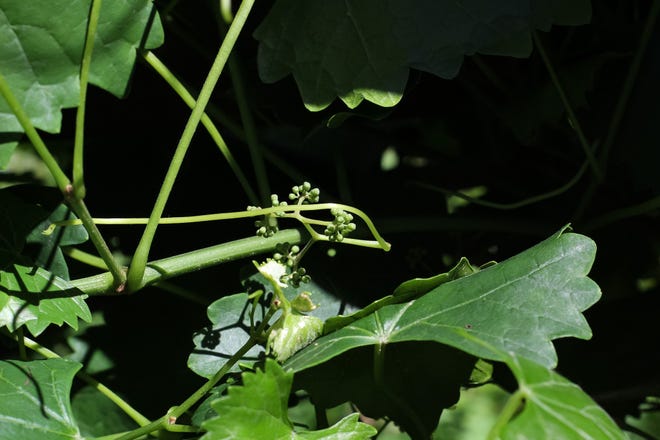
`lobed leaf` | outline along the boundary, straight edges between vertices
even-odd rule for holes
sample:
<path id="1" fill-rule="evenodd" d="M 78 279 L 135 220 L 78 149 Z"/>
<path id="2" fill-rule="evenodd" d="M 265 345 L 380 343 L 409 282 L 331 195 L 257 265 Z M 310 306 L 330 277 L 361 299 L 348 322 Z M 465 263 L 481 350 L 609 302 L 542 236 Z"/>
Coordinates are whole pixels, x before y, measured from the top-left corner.
<path id="1" fill-rule="evenodd" d="M 76 362 L 63 359 L 51 359 L 26 362 L 4 360 L 0 361 L 0 427 L 0 438 L 4 440 L 65 440 L 69 439 L 80 440 L 82 436 L 73 418 L 69 396 L 73 378 L 82 365 Z"/>
<path id="2" fill-rule="evenodd" d="M 578 386 L 555 372 L 524 358 L 512 356 L 506 361 L 517 380 L 525 402 L 522 412 L 507 424 L 499 438 L 503 440 L 526 438 L 537 438 L 575 440 L 623 440 L 627 437 L 605 411 L 600 407 Z"/>
<path id="3" fill-rule="evenodd" d="M 306 107 L 312 111 L 323 110 L 338 96 L 349 108 L 354 108 L 364 99 L 384 107 L 391 107 L 400 101 L 407 81 L 409 67 L 449 79 L 457 75 L 465 55 L 477 53 L 518 57 L 528 57 L 532 50 L 531 33 L 534 29 L 547 30 L 554 24 L 574 25 L 588 23 L 591 16 L 590 0 L 513 0 L 493 2 L 486 0 L 463 0 L 456 2 L 390 0 L 386 2 L 375 0 L 358 1 L 316 0 L 301 2 L 293 0 L 278 0 L 254 34 L 260 43 L 258 53 L 259 75 L 264 82 L 275 82 L 290 74 L 294 77 Z"/>
<path id="4" fill-rule="evenodd" d="M 61 123 L 61 109 L 78 106 L 79 97 L 79 72 L 91 0 L 0 0 L 0 70 L 8 82 L 13 92 L 36 127 L 49 132 L 59 132 Z M 103 2 L 95 42 L 90 74 L 90 82 L 120 97 L 126 93 L 136 56 L 136 49 L 143 44 L 146 49 L 158 47 L 163 42 L 163 31 L 151 0 L 137 0 L 129 2 Z M 0 102 L 0 132 L 22 132 L 22 128 L 3 98 Z"/>
<path id="5" fill-rule="evenodd" d="M 443 409 L 455 404 L 460 386 L 467 383 L 476 358 L 506 362 L 512 356 L 524 358 L 547 371 L 556 365 L 556 355 L 551 340 L 567 336 L 587 338 L 592 334 L 581 312 L 597 301 L 600 295 L 599 287 L 586 276 L 595 258 L 595 244 L 587 237 L 563 231 L 510 259 L 472 274 L 439 285 L 419 298 L 400 304 L 388 305 L 334 332 L 320 338 L 288 360 L 284 365 L 290 371 L 296 372 L 297 386 L 310 392 L 313 401 L 323 407 L 331 407 L 349 398 L 369 417 L 390 416 L 414 438 L 429 438 Z M 401 285 L 415 287 L 420 282 L 414 281 Z"/>
<path id="6" fill-rule="evenodd" d="M 503 262 L 466 277 L 443 284 L 420 298 L 403 304 L 389 305 L 335 332 L 323 337 L 290 359 L 286 364 L 291 371 L 300 371 L 326 361 L 348 350 L 367 345 L 382 345 L 410 341 L 432 341 L 449 345 L 481 358 L 502 361 L 501 353 L 513 353 L 548 367 L 555 367 L 557 359 L 551 339 L 570 336 L 587 339 L 591 336 L 590 328 L 581 312 L 595 303 L 600 297 L 600 289 L 587 275 L 594 260 L 596 247 L 593 241 L 583 235 L 559 232 L 549 239 Z"/>
<path id="7" fill-rule="evenodd" d="M 305 439 L 350 440 L 367 439 L 376 434 L 376 429 L 358 421 L 358 414 L 350 415 L 329 428 L 318 431 L 296 432 L 288 416 L 288 401 L 294 374 L 285 372 L 277 362 L 267 358 L 264 370 L 243 373 L 243 386 L 230 386 L 227 395 L 210 404 L 219 416 L 203 422 L 202 428 L 208 431 L 201 440 L 218 440 L 223 439 L 246 440 L 265 438 L 272 439 Z"/>
<path id="8" fill-rule="evenodd" d="M 35 337 L 39 335 L 51 324 L 61 325 L 65 322 L 74 329 L 78 329 L 78 318 L 90 322 L 92 317 L 89 309 L 84 300 L 87 296 L 64 280 L 41 268 L 24 266 L 15 264 L 8 271 L 0 271 L 0 305 L 5 304 L 0 310 L 0 326 L 6 327 L 13 332 L 24 324 Z"/>

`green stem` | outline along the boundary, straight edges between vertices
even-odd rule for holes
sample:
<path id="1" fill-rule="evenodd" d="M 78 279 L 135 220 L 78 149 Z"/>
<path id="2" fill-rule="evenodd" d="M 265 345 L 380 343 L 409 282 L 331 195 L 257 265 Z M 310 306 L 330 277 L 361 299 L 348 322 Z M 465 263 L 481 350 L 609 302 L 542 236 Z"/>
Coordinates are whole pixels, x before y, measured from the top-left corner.
<path id="1" fill-rule="evenodd" d="M 519 389 L 512 395 L 511 395 L 506 404 L 488 435 L 487 440 L 497 440 L 500 436 L 501 432 L 517 412 L 522 404 L 524 397 L 524 393 Z"/>
<path id="2" fill-rule="evenodd" d="M 163 416 L 147 425 L 121 436 L 118 440 L 132 440 L 153 432 L 165 427 L 169 424 L 174 424 L 176 420 L 207 394 L 229 371 L 251 348 L 257 344 L 257 340 L 251 337 L 222 367 L 217 373 L 183 402 Z"/>
<path id="3" fill-rule="evenodd" d="M 260 254 L 273 251 L 278 243 L 287 242 L 294 244 L 300 243 L 307 238 L 301 231 L 294 229 L 281 230 L 272 237 L 265 238 L 256 236 L 237 240 L 201 249 L 156 261 L 150 262 L 146 268 L 143 279 L 138 286 L 138 290 L 148 285 L 154 284 L 173 277 L 221 264 L 227 262 L 249 257 Z M 109 272 L 72 281 L 73 285 L 88 295 L 100 295 L 109 293 L 112 288 L 112 278 Z"/>
<path id="4" fill-rule="evenodd" d="M 141 426 L 148 424 L 150 421 L 131 406 L 124 400 L 107 387 L 86 373 L 78 370 L 76 376 L 96 389 L 114 403 L 132 419 Z M 47 359 L 61 358 L 58 354 L 53 351 L 26 337 L 12 334 L 6 331 L 6 329 L 1 329 L 0 331 L 14 340 L 39 354 Z"/>
<path id="5" fill-rule="evenodd" d="M 115 286 L 118 290 L 122 290 L 125 280 L 125 275 L 114 259 L 92 219 L 83 201 L 75 196 L 73 186 L 56 161 L 41 138 L 24 110 L 11 91 L 5 77 L 0 73 L 0 93 L 5 99 L 21 125 L 39 155 L 53 176 L 58 187 L 66 200 L 85 226 L 97 250 L 108 266 L 114 278 Z"/>
<path id="6" fill-rule="evenodd" d="M 120 293 L 124 290 L 126 281 L 126 274 L 124 270 L 116 261 L 89 212 L 83 200 L 72 197 L 68 199 L 68 203 L 77 215 L 85 227 L 93 244 L 101 257 L 113 278 L 113 285 L 115 292 Z"/>
<path id="7" fill-rule="evenodd" d="M 73 178 L 74 196 L 79 199 L 83 199 L 85 195 L 83 154 L 84 150 L 84 128 L 87 88 L 92 55 L 97 26 L 101 8 L 102 0 L 92 0 L 89 15 L 85 41 L 80 70 L 80 96 L 76 116 L 76 124 L 74 141 L 73 162 Z"/>
<path id="8" fill-rule="evenodd" d="M 206 113 L 202 113 L 201 122 L 223 155 L 243 189 L 251 203 L 255 205 L 259 205 L 259 200 L 242 170 L 236 161 L 217 128 L 213 122 Z M 191 109 L 195 107 L 196 103 L 195 99 L 185 87 L 167 67 L 151 52 L 144 52 L 143 58 L 170 86 Z"/>
<path id="9" fill-rule="evenodd" d="M 163 212 L 186 153 L 206 106 L 217 83 L 231 51 L 246 21 L 255 0 L 243 0 L 237 12 L 236 18 L 228 30 L 202 88 L 200 94 L 182 134 L 157 198 L 151 214 L 135 253 L 128 272 L 128 282 L 129 290 L 134 290 L 142 284 L 150 250 L 160 218 Z"/>
<path id="10" fill-rule="evenodd" d="M 0 94 L 6 101 L 9 107 L 14 114 L 40 157 L 52 175 L 56 184 L 62 193 L 66 194 L 68 188 L 70 188 L 70 181 L 62 170 L 54 157 L 49 150 L 36 130 L 27 114 L 12 92 L 4 76 L 0 72 Z"/>
<path id="11" fill-rule="evenodd" d="M 594 175 L 598 181 L 602 181 L 602 172 L 597 163 L 593 150 L 590 148 L 590 144 L 586 138 L 572 106 L 557 75 L 540 39 L 537 32 L 533 32 L 533 37 L 535 45 L 543 61 L 561 100 L 571 125 L 578 137 L 579 142 L 584 152 Z"/>
<path id="12" fill-rule="evenodd" d="M 313 230 L 309 223 L 326 225 L 329 223 L 308 219 L 300 215 L 297 211 L 310 211 L 329 210 L 336 208 L 356 215 L 362 219 L 375 239 L 371 240 L 344 238 L 342 243 L 389 251 L 391 246 L 380 234 L 371 219 L 360 209 L 348 205 L 333 203 L 318 203 L 306 205 L 293 205 L 254 209 L 250 210 L 192 216 L 160 218 L 158 224 L 181 224 L 247 218 L 279 213 L 293 212 L 293 214 L 287 214 L 283 216 L 300 221 L 314 239 L 320 241 L 329 241 L 328 237 Z M 112 225 L 148 224 L 151 219 L 141 218 L 97 218 L 93 220 L 98 224 Z M 79 220 L 68 220 L 52 224 L 43 234 L 48 235 L 58 226 L 67 226 L 79 224 Z"/>
<path id="13" fill-rule="evenodd" d="M 228 62 L 229 72 L 234 89 L 234 93 L 238 105 L 241 121 L 245 131 L 246 139 L 250 153 L 257 182 L 260 197 L 263 204 L 267 204 L 270 199 L 270 188 L 263 156 L 261 152 L 262 148 L 259 142 L 255 123 L 246 94 L 246 89 L 242 77 L 240 65 L 235 55 L 230 55 Z M 220 2 L 221 15 L 227 24 L 231 27 L 235 21 L 231 12 L 231 2 L 225 1 Z"/>

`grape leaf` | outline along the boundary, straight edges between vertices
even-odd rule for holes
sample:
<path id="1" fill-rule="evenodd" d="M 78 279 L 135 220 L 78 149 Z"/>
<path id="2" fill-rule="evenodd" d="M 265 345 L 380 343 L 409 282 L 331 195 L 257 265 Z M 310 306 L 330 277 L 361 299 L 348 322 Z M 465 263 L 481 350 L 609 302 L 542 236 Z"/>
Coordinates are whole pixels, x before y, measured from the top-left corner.
<path id="1" fill-rule="evenodd" d="M 15 95 L 36 127 L 52 133 L 59 132 L 61 123 L 61 109 L 77 106 L 79 99 L 79 71 L 91 0 L 0 0 L 0 69 Z M 90 82 L 120 97 L 125 95 L 136 57 L 136 50 L 143 41 L 146 49 L 158 47 L 163 41 L 162 26 L 150 0 L 137 0 L 130 2 L 103 2 L 95 42 L 90 74 Z M 0 132 L 21 132 L 22 128 L 3 98 L 0 102 Z M 145 39 L 144 33 L 149 25 L 151 30 Z"/>
<path id="2" fill-rule="evenodd" d="M 193 337 L 195 348 L 188 358 L 187 366 L 195 373 L 206 378 L 212 377 L 226 362 L 236 352 L 248 341 L 250 324 L 248 302 L 248 293 L 240 293 L 221 298 L 210 305 L 207 310 L 207 315 L 212 325 L 198 332 Z M 243 357 L 242 362 L 254 363 L 264 351 L 261 347 L 255 346 Z M 239 365 L 234 365 L 230 371 L 240 371 Z"/>
<path id="3" fill-rule="evenodd" d="M 466 277 L 443 284 L 416 300 L 401 304 L 386 306 L 374 313 L 322 338 L 290 359 L 286 364 L 292 371 L 300 371 L 323 362 L 348 350 L 367 345 L 379 345 L 418 340 L 434 341 L 452 346 L 478 357 L 493 360 L 502 360 L 500 352 L 512 352 L 549 367 L 556 366 L 557 358 L 551 339 L 570 336 L 586 339 L 591 338 L 591 331 L 582 313 L 600 298 L 600 287 L 586 276 L 594 260 L 596 247 L 592 240 L 582 235 L 560 231 L 552 237 L 529 249 L 503 262 Z"/>
<path id="4" fill-rule="evenodd" d="M 267 358 L 265 369 L 242 374 L 243 386 L 229 386 L 228 394 L 210 404 L 219 416 L 203 422 L 202 428 L 208 430 L 201 440 L 217 440 L 224 439 L 247 440 L 264 438 L 273 439 L 305 439 L 350 440 L 367 439 L 376 434 L 376 429 L 358 421 L 358 414 L 349 415 L 332 426 L 323 430 L 295 432 L 287 414 L 289 395 L 293 379 L 293 373 L 286 373 L 276 361 Z"/>
<path id="5" fill-rule="evenodd" d="M 524 358 L 512 356 L 506 361 L 519 383 L 519 389 L 525 400 L 523 411 L 507 424 L 499 438 L 503 440 L 526 438 L 565 439 L 566 440 L 623 440 L 627 438 L 612 419 L 578 386 L 555 372 Z"/>
<path id="6" fill-rule="evenodd" d="M 0 438 L 8 440 L 12 439 L 31 440 L 62 440 L 82 438 L 72 415 L 69 395 L 74 375 L 82 367 L 79 363 L 63 359 L 51 359 L 26 362 L 7 360 L 0 361 L 0 420 Z"/>
<path id="7" fill-rule="evenodd" d="M 389 0 L 385 2 L 374 0 L 353 1 L 321 0 L 300 2 L 293 0 L 278 0 L 253 35 L 259 40 L 258 61 L 260 78 L 265 82 L 272 83 L 292 73 L 307 108 L 314 111 L 323 110 L 338 96 L 349 108 L 354 108 L 364 99 L 384 107 L 393 106 L 400 101 L 407 81 L 409 68 L 426 71 L 446 79 L 456 77 L 465 56 L 477 53 L 518 57 L 528 57 L 532 50 L 531 33 L 534 29 L 547 30 L 554 24 L 575 25 L 588 23 L 591 16 L 590 0 L 514 0 L 493 2 L 488 0 L 463 0 L 455 2 Z"/>
<path id="8" fill-rule="evenodd" d="M 600 297 L 599 287 L 586 276 L 595 257 L 595 245 L 588 237 L 562 231 L 549 239 L 503 262 L 470 275 L 440 285 L 419 298 L 402 304 L 388 305 L 334 332 L 320 338 L 287 361 L 284 367 L 295 372 L 299 387 L 309 391 L 314 402 L 324 407 L 334 405 L 344 392 L 370 417 L 389 415 L 415 438 L 427 438 L 434 429 L 442 409 L 451 405 L 458 396 L 458 387 L 469 379 L 471 365 L 465 354 L 492 360 L 505 361 L 511 353 L 524 357 L 548 369 L 556 365 L 556 355 L 551 340 L 562 336 L 591 337 L 590 329 L 581 313 Z M 420 393 L 424 397 L 416 401 L 413 395 L 405 396 L 406 387 L 413 388 L 414 382 L 421 383 Z M 345 383 L 353 383 L 353 390 L 344 389 L 333 376 L 340 375 Z M 435 353 L 433 343 L 441 347 L 449 346 L 458 350 Z M 429 404 L 434 389 L 438 395 L 435 405 Z M 424 370 L 424 362 L 433 366 L 433 371 Z M 437 378 L 437 383 L 431 383 L 428 378 Z M 399 355 L 400 349 L 409 354 Z M 378 374 L 388 380 L 376 378 Z M 405 412 L 402 407 L 412 408 Z"/>
<path id="9" fill-rule="evenodd" d="M 6 326 L 10 331 L 14 331 L 22 325 L 26 325 L 29 331 L 35 336 L 39 335 L 51 324 L 61 325 L 65 322 L 74 329 L 78 329 L 78 317 L 86 321 L 91 321 L 91 313 L 85 301 L 86 295 L 64 280 L 50 273 L 42 268 L 13 265 L 11 269 L 6 271 L 0 271 L 0 304 L 5 297 L 5 305 L 0 311 L 0 326 Z"/>

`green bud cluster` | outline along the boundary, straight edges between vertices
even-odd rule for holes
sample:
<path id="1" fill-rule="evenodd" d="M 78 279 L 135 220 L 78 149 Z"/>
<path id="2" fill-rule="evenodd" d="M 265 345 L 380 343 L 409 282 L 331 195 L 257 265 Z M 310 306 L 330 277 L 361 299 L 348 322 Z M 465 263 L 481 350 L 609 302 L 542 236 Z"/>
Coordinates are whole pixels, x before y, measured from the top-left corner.
<path id="1" fill-rule="evenodd" d="M 343 240 L 345 236 L 356 229 L 355 223 L 352 223 L 353 217 L 351 214 L 337 208 L 331 209 L 331 213 L 334 217 L 332 223 L 326 227 L 324 234 L 329 237 L 329 240 L 339 242 Z"/>
<path id="2" fill-rule="evenodd" d="M 295 288 L 299 287 L 303 283 L 308 283 L 311 281 L 311 277 L 306 274 L 306 269 L 300 267 L 288 274 L 284 275 L 280 278 L 280 282 L 290 285 Z"/>
<path id="3" fill-rule="evenodd" d="M 296 245 L 292 245 L 288 243 L 278 243 L 275 248 L 275 252 L 273 256 L 274 260 L 290 268 L 294 267 L 296 263 L 296 256 L 300 251 L 300 247 Z"/>
<path id="4" fill-rule="evenodd" d="M 278 223 L 276 217 L 285 215 L 284 211 L 280 212 L 276 212 L 273 214 L 266 214 L 262 219 L 256 220 L 254 224 L 257 229 L 256 234 L 257 236 L 270 237 L 279 231 Z M 289 204 L 285 201 L 280 202 L 277 194 L 271 194 L 271 205 L 274 207 L 283 207 Z M 248 211 L 260 209 L 262 207 L 255 206 L 247 206 Z"/>
<path id="5" fill-rule="evenodd" d="M 292 187 L 292 192 L 288 194 L 291 201 L 297 200 L 298 204 L 311 203 L 318 203 L 320 195 L 320 190 L 317 188 L 313 188 L 309 182 L 305 182 L 301 185 Z"/>
<path id="6" fill-rule="evenodd" d="M 301 283 L 307 283 L 311 281 L 311 277 L 306 274 L 306 270 L 301 267 L 297 267 L 297 256 L 300 251 L 300 247 L 289 243 L 279 243 L 276 245 L 276 249 L 272 259 L 287 267 L 291 272 L 284 275 L 279 278 L 280 282 L 290 285 L 296 288 L 300 286 Z"/>

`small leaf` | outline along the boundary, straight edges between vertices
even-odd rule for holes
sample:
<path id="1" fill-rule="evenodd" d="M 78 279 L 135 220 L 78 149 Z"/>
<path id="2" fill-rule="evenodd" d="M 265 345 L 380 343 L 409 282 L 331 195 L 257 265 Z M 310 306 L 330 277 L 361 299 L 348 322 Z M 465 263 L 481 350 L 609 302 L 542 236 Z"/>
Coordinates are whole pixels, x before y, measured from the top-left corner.
<path id="1" fill-rule="evenodd" d="M 224 297 L 211 304 L 206 311 L 212 325 L 200 331 L 193 337 L 195 348 L 188 358 L 188 367 L 197 374 L 206 378 L 210 378 L 225 364 L 227 360 L 247 342 L 250 336 L 249 332 L 250 324 L 248 309 L 249 300 L 247 292 Z M 255 362 L 264 351 L 262 347 L 255 346 L 243 357 L 242 362 Z M 235 364 L 230 371 L 237 372 L 241 369 Z"/>
<path id="2" fill-rule="evenodd" d="M 0 435 L 2 439 L 39 440 L 80 440 L 82 436 L 73 418 L 70 402 L 70 391 L 74 375 L 82 367 L 79 363 L 62 359 L 50 359 L 29 362 L 13 361 L 0 361 L 0 424 L 1 428 Z"/>
<path id="3" fill-rule="evenodd" d="M 350 415 L 331 427 L 318 431 L 295 432 L 287 413 L 289 396 L 293 378 L 293 373 L 286 373 L 276 361 L 267 358 L 264 370 L 242 374 L 243 386 L 231 386 L 227 394 L 211 404 L 218 416 L 204 422 L 202 428 L 208 431 L 201 440 L 218 440 L 225 439 L 242 440 L 265 439 L 303 439 L 352 440 L 367 439 L 376 434 L 376 430 L 371 426 L 358 422 L 358 414 Z"/>
<path id="4" fill-rule="evenodd" d="M 0 271 L 0 297 L 5 295 L 9 298 L 0 312 L 0 326 L 6 326 L 10 331 L 14 331 L 22 325 L 26 326 L 33 335 L 37 336 L 51 324 L 61 325 L 65 322 L 74 329 L 78 329 L 78 317 L 86 321 L 91 321 L 91 313 L 85 301 L 86 295 L 64 280 L 41 268 L 14 265 L 10 271 Z"/>
<path id="5" fill-rule="evenodd" d="M 511 440 L 523 438 L 534 438 L 576 440 L 625 440 L 626 436 L 604 410 L 595 403 L 580 387 L 545 367 L 523 358 L 512 356 L 507 362 L 519 383 L 519 390 L 523 394 L 525 402 L 523 411 L 508 424 L 500 438 L 504 440 Z"/>

